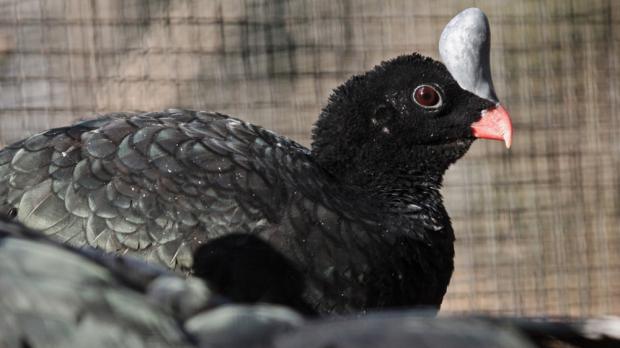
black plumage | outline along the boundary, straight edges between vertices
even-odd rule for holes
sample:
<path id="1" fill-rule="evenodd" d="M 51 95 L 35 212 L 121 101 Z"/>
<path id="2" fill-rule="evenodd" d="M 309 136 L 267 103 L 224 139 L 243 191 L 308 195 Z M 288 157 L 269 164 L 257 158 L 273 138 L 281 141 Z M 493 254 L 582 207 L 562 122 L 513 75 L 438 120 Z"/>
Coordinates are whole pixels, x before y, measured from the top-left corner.
<path id="1" fill-rule="evenodd" d="M 92 250 L 79 250 L 51 241 L 19 224 L 7 222 L 4 217 L 0 217 L 0 300 L 0 347 L 70 347 L 87 346 L 94 347 L 131 345 L 137 347 L 154 345 L 164 347 L 188 347 L 197 344 L 179 323 L 181 319 L 162 303 L 156 304 L 150 300 L 147 294 L 149 287 L 159 279 L 176 280 L 183 285 L 186 281 L 163 269 L 120 256 L 114 257 Z M 198 307 L 207 307 L 210 293 L 204 287 L 195 294 L 203 303 Z M 179 299 L 179 303 L 191 294 L 186 292 Z"/>
<path id="2" fill-rule="evenodd" d="M 0 347 L 108 347 L 112 346 L 155 347 L 406 347 L 422 344 L 426 347 L 559 347 L 617 347 L 620 342 L 617 330 L 619 319 L 614 317 L 588 319 L 510 318 L 497 318 L 481 316 L 435 318 L 428 313 L 408 310 L 376 312 L 367 316 L 331 317 L 308 321 L 282 306 L 233 304 L 218 297 L 196 279 L 182 277 L 167 270 L 123 256 L 113 256 L 94 249 L 78 249 L 53 241 L 0 215 Z M 291 271 L 288 266 L 273 267 L 273 263 L 261 261 L 260 257 L 266 256 L 274 262 L 281 261 L 282 255 L 275 256 L 271 247 L 254 236 L 234 234 L 208 242 L 212 245 L 201 249 L 196 257 L 199 261 L 203 252 L 229 250 L 232 255 L 243 250 L 251 252 L 240 256 L 244 261 L 225 265 L 227 270 L 238 271 L 235 266 L 246 269 L 247 263 L 256 262 L 255 271 L 263 276 L 271 271 L 283 273 L 282 279 Z"/>
<path id="3" fill-rule="evenodd" d="M 495 317 L 479 315 L 433 317 L 424 312 L 400 310 L 402 311 L 383 311 L 360 317 L 341 318 L 311 322 L 296 330 L 276 338 L 273 346 L 279 348 L 303 347 L 308 348 L 369 348 L 379 347 L 402 348 L 417 347 L 458 348 L 481 347 L 516 348 L 547 348 L 570 347 L 609 348 L 620 346 L 620 336 L 617 329 L 620 319 L 616 317 L 587 319 L 563 318 L 525 318 Z"/>
<path id="4" fill-rule="evenodd" d="M 312 315 L 316 314 L 312 307 L 304 301 L 302 297 L 305 287 L 305 282 L 302 274 L 292 262 L 266 242 L 254 235 L 233 233 L 212 240 L 201 246 L 194 252 L 192 273 L 196 276 L 205 280 L 213 290 L 236 303 L 270 303 L 284 305 L 306 315 Z"/>
<path id="5" fill-rule="evenodd" d="M 37 134 L 0 151 L 0 207 L 17 210 L 17 219 L 57 239 L 75 245 L 89 245 L 119 253 L 127 253 L 162 262 L 172 268 L 189 269 L 193 250 L 210 239 L 234 232 L 253 234 L 268 242 L 293 262 L 308 282 L 303 298 L 320 312 L 343 312 L 395 306 L 440 306 L 453 270 L 453 231 L 439 191 L 445 170 L 468 150 L 474 138 L 470 127 L 492 103 L 460 88 L 442 64 L 414 53 L 385 62 L 365 74 L 356 76 L 334 91 L 314 128 L 312 151 L 267 130 L 218 113 L 172 109 L 156 113 L 118 113 Z M 421 85 L 428 85 L 438 92 L 441 103 L 430 108 L 421 106 L 412 99 L 413 92 Z"/>
<path id="6" fill-rule="evenodd" d="M 5 216 L 0 216 L 0 347 L 126 347 L 245 347 L 264 346 L 274 335 L 286 332 L 302 324 L 302 316 L 281 306 L 262 305 L 244 306 L 235 304 L 215 293 L 200 280 L 192 278 L 187 279 L 166 269 L 124 256 L 113 256 L 91 248 L 79 249 L 58 243 L 16 222 L 8 222 Z"/>

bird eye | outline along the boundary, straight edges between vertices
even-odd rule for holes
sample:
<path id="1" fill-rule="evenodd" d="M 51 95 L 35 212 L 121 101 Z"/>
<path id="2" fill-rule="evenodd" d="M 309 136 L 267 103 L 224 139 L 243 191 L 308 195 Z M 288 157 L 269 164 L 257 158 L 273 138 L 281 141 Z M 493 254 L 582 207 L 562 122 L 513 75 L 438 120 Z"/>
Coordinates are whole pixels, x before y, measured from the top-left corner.
<path id="1" fill-rule="evenodd" d="M 437 108 L 442 105 L 442 100 L 440 94 L 435 87 L 428 85 L 420 85 L 414 90 L 413 95 L 413 100 L 420 106 L 424 108 Z"/>

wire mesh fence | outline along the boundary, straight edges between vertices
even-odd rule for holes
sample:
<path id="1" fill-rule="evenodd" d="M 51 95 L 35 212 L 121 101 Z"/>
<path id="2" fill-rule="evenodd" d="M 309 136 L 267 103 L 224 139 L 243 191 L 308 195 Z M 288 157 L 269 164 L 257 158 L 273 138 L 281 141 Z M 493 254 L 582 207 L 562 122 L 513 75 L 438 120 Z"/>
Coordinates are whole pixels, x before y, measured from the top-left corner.
<path id="1" fill-rule="evenodd" d="M 481 7 L 489 17 L 493 34 L 492 67 L 497 93 L 511 112 L 515 126 L 514 147 L 507 153 L 499 143 L 479 142 L 446 176 L 444 194 L 457 236 L 455 273 L 442 309 L 446 311 L 482 311 L 517 314 L 591 315 L 620 312 L 620 115 L 617 110 L 620 105 L 620 3 L 610 0 L 574 1 L 472 1 L 366 0 L 362 1 L 258 0 L 183 1 L 149 0 L 0 0 L 0 143 L 7 144 L 32 133 L 100 113 L 124 110 L 155 110 L 170 107 L 217 110 L 267 127 L 309 146 L 311 126 L 332 89 L 353 74 L 366 70 L 385 59 L 414 51 L 437 58 L 437 42 L 442 28 L 455 13 L 469 6 Z"/>

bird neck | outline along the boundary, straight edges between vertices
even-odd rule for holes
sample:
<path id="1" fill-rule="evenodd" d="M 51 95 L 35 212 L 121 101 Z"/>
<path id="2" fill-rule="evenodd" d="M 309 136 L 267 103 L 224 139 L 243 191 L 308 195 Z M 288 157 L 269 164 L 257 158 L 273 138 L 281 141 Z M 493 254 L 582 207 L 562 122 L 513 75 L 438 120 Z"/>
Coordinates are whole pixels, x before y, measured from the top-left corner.
<path id="1" fill-rule="evenodd" d="M 418 214 L 424 214 L 437 220 L 449 224 L 449 217 L 443 205 L 443 201 L 440 191 L 444 174 L 447 169 L 466 149 L 456 149 L 452 146 L 445 145 L 423 146 L 408 146 L 408 150 L 400 149 L 393 149 L 389 155 L 381 155 L 381 150 L 376 154 L 371 154 L 364 158 L 357 157 L 347 162 L 336 161 L 319 163 L 322 167 L 328 171 L 339 185 L 353 189 L 357 194 L 362 204 L 385 218 L 392 216 L 403 223 L 410 218 L 415 219 Z"/>
<path id="2" fill-rule="evenodd" d="M 349 187 L 353 187 L 362 192 L 402 192 L 423 191 L 434 192 L 440 189 L 445 171 L 454 160 L 447 160 L 448 156 L 444 156 L 439 146 L 414 146 L 407 149 L 394 149 L 388 152 L 383 149 L 372 149 L 355 157 L 341 156 L 335 158 L 327 156 L 316 156 L 320 166 L 328 172 L 341 184 Z"/>

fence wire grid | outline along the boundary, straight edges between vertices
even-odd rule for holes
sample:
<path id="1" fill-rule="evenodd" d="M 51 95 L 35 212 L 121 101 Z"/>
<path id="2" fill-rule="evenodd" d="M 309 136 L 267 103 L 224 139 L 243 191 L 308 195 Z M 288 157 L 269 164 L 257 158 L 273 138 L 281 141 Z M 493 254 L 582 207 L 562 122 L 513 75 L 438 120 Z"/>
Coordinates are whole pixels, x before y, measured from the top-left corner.
<path id="1" fill-rule="evenodd" d="M 492 70 L 498 95 L 511 112 L 515 130 L 513 148 L 507 152 L 500 143 L 479 141 L 446 175 L 444 195 L 456 234 L 456 268 L 442 309 L 446 312 L 484 312 L 523 315 L 585 315 L 620 314 L 620 94 L 620 2 L 610 0 L 552 1 L 302 0 L 183 0 L 0 0 L 0 143 L 5 145 L 36 132 L 104 112 L 136 110 L 158 110 L 169 107 L 217 110 L 269 128 L 309 146 L 310 129 L 331 90 L 352 75 L 366 70 L 383 60 L 414 51 L 437 58 L 438 36 L 448 20 L 462 9 L 475 6 L 484 10 L 490 18 L 492 34 Z"/>

